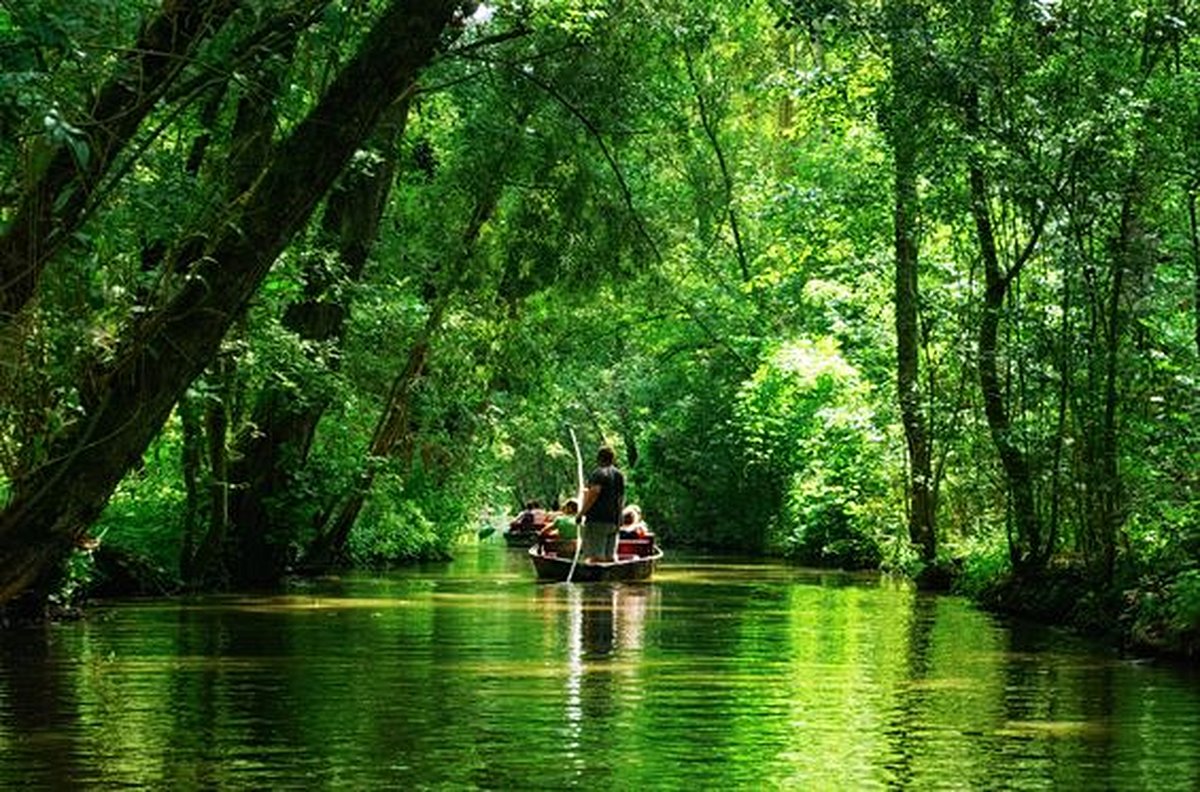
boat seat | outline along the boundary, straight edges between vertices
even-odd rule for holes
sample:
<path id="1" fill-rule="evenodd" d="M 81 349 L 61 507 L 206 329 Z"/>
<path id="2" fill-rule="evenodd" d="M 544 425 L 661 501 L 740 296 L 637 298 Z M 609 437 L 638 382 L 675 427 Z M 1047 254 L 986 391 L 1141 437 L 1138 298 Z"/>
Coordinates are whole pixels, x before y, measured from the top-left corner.
<path id="1" fill-rule="evenodd" d="M 620 539 L 617 548 L 618 557 L 647 557 L 653 554 L 655 546 L 655 541 L 653 535 L 631 539 Z M 575 551 L 575 540 L 551 540 L 545 543 L 543 553 L 548 556 L 563 556 L 572 557 Z"/>

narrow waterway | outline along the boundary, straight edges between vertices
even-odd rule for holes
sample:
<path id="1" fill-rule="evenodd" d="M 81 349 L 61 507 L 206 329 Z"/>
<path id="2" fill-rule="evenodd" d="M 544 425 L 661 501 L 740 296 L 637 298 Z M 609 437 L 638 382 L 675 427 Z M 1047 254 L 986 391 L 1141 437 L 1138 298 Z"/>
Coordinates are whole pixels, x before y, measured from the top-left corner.
<path id="1" fill-rule="evenodd" d="M 1058 631 L 1006 625 L 957 598 L 918 595 L 901 583 L 722 558 L 669 558 L 652 583 L 617 586 L 536 584 L 521 552 L 486 544 L 448 564 L 303 584 L 281 595 L 116 603 L 93 610 L 85 621 L 0 634 L 0 788 L 549 789 L 1200 789 L 1200 679 L 1176 667 L 1124 659 Z"/>

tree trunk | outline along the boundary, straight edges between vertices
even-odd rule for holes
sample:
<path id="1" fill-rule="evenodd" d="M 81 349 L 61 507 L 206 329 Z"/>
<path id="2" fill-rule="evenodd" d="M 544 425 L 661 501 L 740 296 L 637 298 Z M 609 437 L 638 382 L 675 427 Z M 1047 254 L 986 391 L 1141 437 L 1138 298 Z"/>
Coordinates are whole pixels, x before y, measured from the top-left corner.
<path id="1" fill-rule="evenodd" d="M 290 9 L 267 20 L 249 40 L 259 42 L 246 48 L 246 83 L 254 87 L 243 91 L 237 103 L 228 154 L 213 171 L 220 174 L 219 188 L 230 204 L 249 188 L 262 170 L 270 149 L 277 121 L 276 107 L 285 75 L 303 25 L 303 17 L 297 9 Z M 195 542 L 189 561 L 189 581 L 198 586 L 227 578 L 230 565 L 224 564 L 230 530 L 230 501 L 231 492 L 229 439 L 235 360 L 220 355 L 206 374 L 207 392 L 203 407 L 209 464 L 207 528 L 202 538 Z M 194 176 L 204 163 L 217 112 L 224 98 L 228 80 L 222 87 L 222 94 L 214 96 L 202 109 L 204 132 L 195 142 L 189 155 L 188 168 Z"/>
<path id="2" fill-rule="evenodd" d="M 197 176 L 210 148 L 217 123 L 220 110 L 228 88 L 228 81 L 224 79 L 209 89 L 200 108 L 198 119 L 200 132 L 191 144 L 185 166 L 185 171 L 193 177 Z"/>
<path id="3" fill-rule="evenodd" d="M 1106 585 L 1112 582 L 1117 542 L 1124 519 L 1122 500 L 1117 423 L 1120 395 L 1118 385 L 1120 357 L 1120 342 L 1124 324 L 1122 304 L 1127 288 L 1127 280 L 1142 272 L 1144 265 L 1143 237 L 1137 215 L 1137 206 L 1141 175 L 1137 170 L 1131 176 L 1132 181 L 1123 201 L 1119 227 L 1113 253 L 1113 271 L 1107 303 L 1103 356 L 1104 370 L 1103 411 L 1099 425 L 1094 431 L 1091 482 L 1088 488 L 1091 528 L 1094 546 L 1089 561 L 1097 582 Z"/>
<path id="4" fill-rule="evenodd" d="M 189 393 L 180 400 L 178 412 L 181 420 L 182 432 L 182 451 L 181 466 L 186 495 L 182 546 L 180 557 L 180 574 L 183 581 L 190 583 L 195 581 L 195 557 L 198 544 L 199 523 L 201 513 L 199 487 L 202 464 L 200 412 L 196 397 Z"/>
<path id="5" fill-rule="evenodd" d="M 339 507 L 322 521 L 323 527 L 306 554 L 307 564 L 315 566 L 331 564 L 343 552 L 351 530 L 359 515 L 376 477 L 380 460 L 392 454 L 409 434 L 411 419 L 412 396 L 423 374 L 428 358 L 430 343 L 440 326 L 448 300 L 444 294 L 433 308 L 416 340 L 410 348 L 405 366 L 393 383 L 387 404 L 376 426 L 368 452 L 366 465 L 359 479 Z"/>
<path id="6" fill-rule="evenodd" d="M 5 233 L 0 238 L 0 329 L 5 327 L 33 296 L 47 260 L 86 219 L 95 189 L 173 81 L 190 61 L 190 56 L 200 42 L 217 31 L 239 4 L 238 0 L 167 0 L 158 15 L 144 26 L 137 41 L 96 96 L 87 120 L 74 123 L 83 131 L 82 138 L 59 146 L 43 173 L 33 175 L 32 186 L 22 198 Z"/>
<path id="7" fill-rule="evenodd" d="M 211 387 L 204 404 L 204 432 L 207 443 L 209 466 L 208 497 L 208 528 L 194 558 L 194 571 L 197 582 L 214 576 L 213 566 L 219 559 L 229 531 L 229 501 L 230 497 L 228 431 L 230 412 L 228 400 L 231 390 L 229 373 L 231 362 L 219 357 L 206 377 Z"/>
<path id="8" fill-rule="evenodd" d="M 703 88 L 697 76 L 692 56 L 685 45 L 684 51 L 686 66 L 695 93 L 701 125 L 716 157 L 722 180 L 723 197 L 741 277 L 742 283 L 748 283 L 751 277 L 747 255 L 743 242 L 736 205 L 732 175 L 719 139 L 716 120 L 710 111 L 703 92 Z"/>
<path id="9" fill-rule="evenodd" d="M 915 10 L 911 3 L 895 2 L 889 8 L 892 81 L 892 99 L 889 133 L 894 159 L 894 254 L 895 262 L 894 303 L 897 346 L 897 377 L 898 397 L 906 440 L 909 471 L 908 490 L 908 525 L 910 541 L 919 549 L 922 559 L 927 565 L 936 561 L 936 503 L 933 467 L 933 446 L 922 405 L 919 364 L 919 248 L 917 237 L 919 202 L 916 183 L 918 135 L 923 121 L 923 109 L 917 93 L 919 57 L 912 43 Z"/>
<path id="10" fill-rule="evenodd" d="M 306 460 L 320 419 L 329 404 L 317 385 L 300 394 L 270 382 L 257 399 L 249 430 L 238 439 L 230 480 L 234 482 L 230 517 L 240 541 L 237 581 L 259 583 L 281 576 L 285 559 L 272 545 L 282 525 L 270 502 L 271 495 L 288 491 Z M 391 107 L 382 121 L 372 149 L 379 157 L 369 168 L 348 170 L 328 198 L 322 224 L 324 236 L 337 248 L 342 278 L 353 284 L 361 279 L 395 177 L 397 145 L 406 125 L 410 103 L 406 97 Z M 325 261 L 315 259 L 305 274 L 305 298 L 287 309 L 282 324 L 305 341 L 341 343 L 349 310 L 346 296 L 334 300 L 327 295 L 335 280 L 327 271 Z M 339 367 L 336 355 L 328 362 L 332 371 Z"/>
<path id="11" fill-rule="evenodd" d="M 444 0 L 395 0 L 383 12 L 357 52 L 304 121 L 276 147 L 262 175 L 217 228 L 211 228 L 204 258 L 196 264 L 177 295 L 128 332 L 113 363 L 95 366 L 99 376 L 96 402 L 80 420 L 48 438 L 50 461 L 13 483 L 10 505 L 0 514 L 0 604 L 9 599 L 69 552 L 76 537 L 97 517 L 123 475 L 136 463 L 187 386 L 216 355 L 223 336 L 262 281 L 274 260 L 306 223 L 318 201 L 372 131 L 386 107 L 412 86 L 419 71 L 430 61 L 444 29 L 461 3 Z"/>
<path id="12" fill-rule="evenodd" d="M 234 583 L 262 584 L 278 578 L 272 571 L 283 568 L 286 558 L 264 538 L 270 535 L 269 526 L 261 526 L 254 515 L 238 517 L 245 461 L 237 451 L 229 453 L 228 442 L 235 360 L 222 357 L 208 374 L 213 389 L 207 404 L 211 481 L 211 507 L 208 531 L 195 559 L 196 580 L 232 576 Z M 287 76 L 287 64 L 292 59 L 306 16 L 301 9 L 289 9 L 266 22 L 255 38 L 272 40 L 272 47 L 260 46 L 251 50 L 249 71 L 253 88 L 244 91 L 237 104 L 228 159 L 222 164 L 223 188 L 229 202 L 235 200 L 255 183 L 269 155 L 278 117 L 277 108 Z M 249 463 L 264 465 L 255 472 L 273 484 L 276 470 L 272 460 L 254 456 Z"/>
<path id="13" fill-rule="evenodd" d="M 1052 548 L 1056 545 L 1060 527 L 1063 494 L 1060 486 L 1063 448 L 1066 441 L 1068 408 L 1070 403 L 1073 368 L 1072 339 L 1073 329 L 1071 318 L 1073 309 L 1071 285 L 1072 273 L 1065 263 L 1061 272 L 1062 281 L 1061 314 L 1059 350 L 1056 363 L 1060 379 L 1059 385 L 1055 435 L 1053 445 L 1051 468 L 1050 495 L 1051 499 L 1047 543 Z"/>
<path id="14" fill-rule="evenodd" d="M 993 442 L 999 454 L 1012 504 L 1016 535 L 1009 538 L 1010 557 L 1015 572 L 1021 575 L 1035 573 L 1044 565 L 1051 549 L 1045 545 L 1034 490 L 1032 473 L 1024 453 L 1015 440 L 998 369 L 998 331 L 1011 279 L 1017 270 L 1017 263 L 1007 275 L 1002 271 L 989 212 L 986 180 L 981 166 L 973 162 L 969 169 L 971 208 L 985 270 L 985 292 L 979 339 L 979 376 L 986 417 Z"/>
<path id="15" fill-rule="evenodd" d="M 1195 189 L 1190 189 L 1187 196 L 1194 279 L 1194 300 L 1193 309 L 1195 340 L 1198 355 L 1200 355 L 1200 229 L 1197 218 L 1197 195 Z"/>
<path id="16" fill-rule="evenodd" d="M 310 566 L 320 567 L 334 562 L 343 552 L 351 530 L 359 515 L 376 477 L 380 461 L 399 452 L 407 459 L 411 459 L 413 434 L 411 414 L 413 395 L 427 364 L 431 341 L 439 329 L 453 293 L 453 284 L 470 258 L 483 227 L 494 211 L 500 198 L 501 190 L 498 178 L 478 201 L 464 231 L 458 253 L 447 268 L 442 289 L 422 329 L 410 348 L 405 366 L 393 382 L 387 403 L 374 431 L 363 473 L 343 502 L 321 521 L 323 528 L 311 544 L 305 558 Z"/>

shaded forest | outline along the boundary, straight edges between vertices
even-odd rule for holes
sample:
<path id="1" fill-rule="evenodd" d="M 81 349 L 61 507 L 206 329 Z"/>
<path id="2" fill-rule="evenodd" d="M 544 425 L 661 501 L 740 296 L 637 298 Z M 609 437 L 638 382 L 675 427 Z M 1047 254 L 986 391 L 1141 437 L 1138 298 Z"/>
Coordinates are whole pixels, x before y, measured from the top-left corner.
<path id="1" fill-rule="evenodd" d="M 492 515 L 533 497 L 551 502 L 574 487 L 568 425 L 588 444 L 614 444 L 635 496 L 666 545 L 782 556 L 804 564 L 887 569 L 1003 607 L 1110 632 L 1141 645 L 1195 653 L 1200 607 L 1200 5 L 1188 0 L 786 0 L 726 1 L 518 0 L 478 3 L 431 0 L 39 0 L 0 11 L 0 600 L 13 608 L 68 603 L 85 592 L 235 588 L 269 584 L 290 573 L 444 556 Z"/>

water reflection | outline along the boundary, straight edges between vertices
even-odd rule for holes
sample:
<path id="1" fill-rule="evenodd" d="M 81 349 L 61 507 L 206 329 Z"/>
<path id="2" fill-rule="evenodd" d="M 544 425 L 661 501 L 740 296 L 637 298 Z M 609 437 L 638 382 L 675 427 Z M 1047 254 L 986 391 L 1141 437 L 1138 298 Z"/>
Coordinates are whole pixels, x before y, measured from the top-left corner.
<path id="1" fill-rule="evenodd" d="M 563 755 L 574 772 L 572 782 L 594 784 L 609 777 L 611 769 L 609 762 L 618 759 L 612 736 L 640 701 L 640 660 L 647 613 L 658 592 L 653 584 L 617 584 L 595 583 L 556 588 L 567 600 L 567 671 L 564 683 L 564 712 L 567 726 Z"/>
<path id="2" fill-rule="evenodd" d="M 920 774 L 916 765 L 921 761 L 917 753 L 923 741 L 912 739 L 928 721 L 929 685 L 933 626 L 936 619 L 937 600 L 932 596 L 909 593 L 911 608 L 904 616 L 907 626 L 903 659 L 903 672 L 908 684 L 899 686 L 894 704 L 887 717 L 885 734 L 889 748 L 887 754 L 892 758 L 884 764 L 890 782 L 906 787 Z"/>
<path id="3" fill-rule="evenodd" d="M 31 783 L 53 787 L 65 787 L 81 773 L 71 747 L 82 725 L 72 675 L 62 673 L 56 652 L 51 627 L 12 630 L 0 644 L 0 663 L 6 671 L 0 678 L 0 744 L 3 748 L 5 762 Z M 46 756 L 55 756 L 58 761 L 46 762 Z"/>
<path id="4" fill-rule="evenodd" d="M 598 659 L 620 652 L 632 661 L 642 648 L 646 614 L 649 604 L 655 597 L 657 590 L 652 584 L 612 584 L 598 583 L 575 587 L 572 591 L 573 610 L 578 612 L 581 624 L 579 646 L 581 658 Z"/>
<path id="5" fill-rule="evenodd" d="M 1003 625 L 956 598 L 922 596 L 902 584 L 747 562 L 667 566 L 652 584 L 538 585 L 524 559 L 500 553 L 381 576 L 322 581 L 273 598 L 226 597 L 162 603 L 126 603 L 80 623 L 0 634 L 0 788 L 564 788 L 871 788 L 1200 788 L 1200 682 L 1174 669 L 1123 661 L 1058 632 Z"/>

